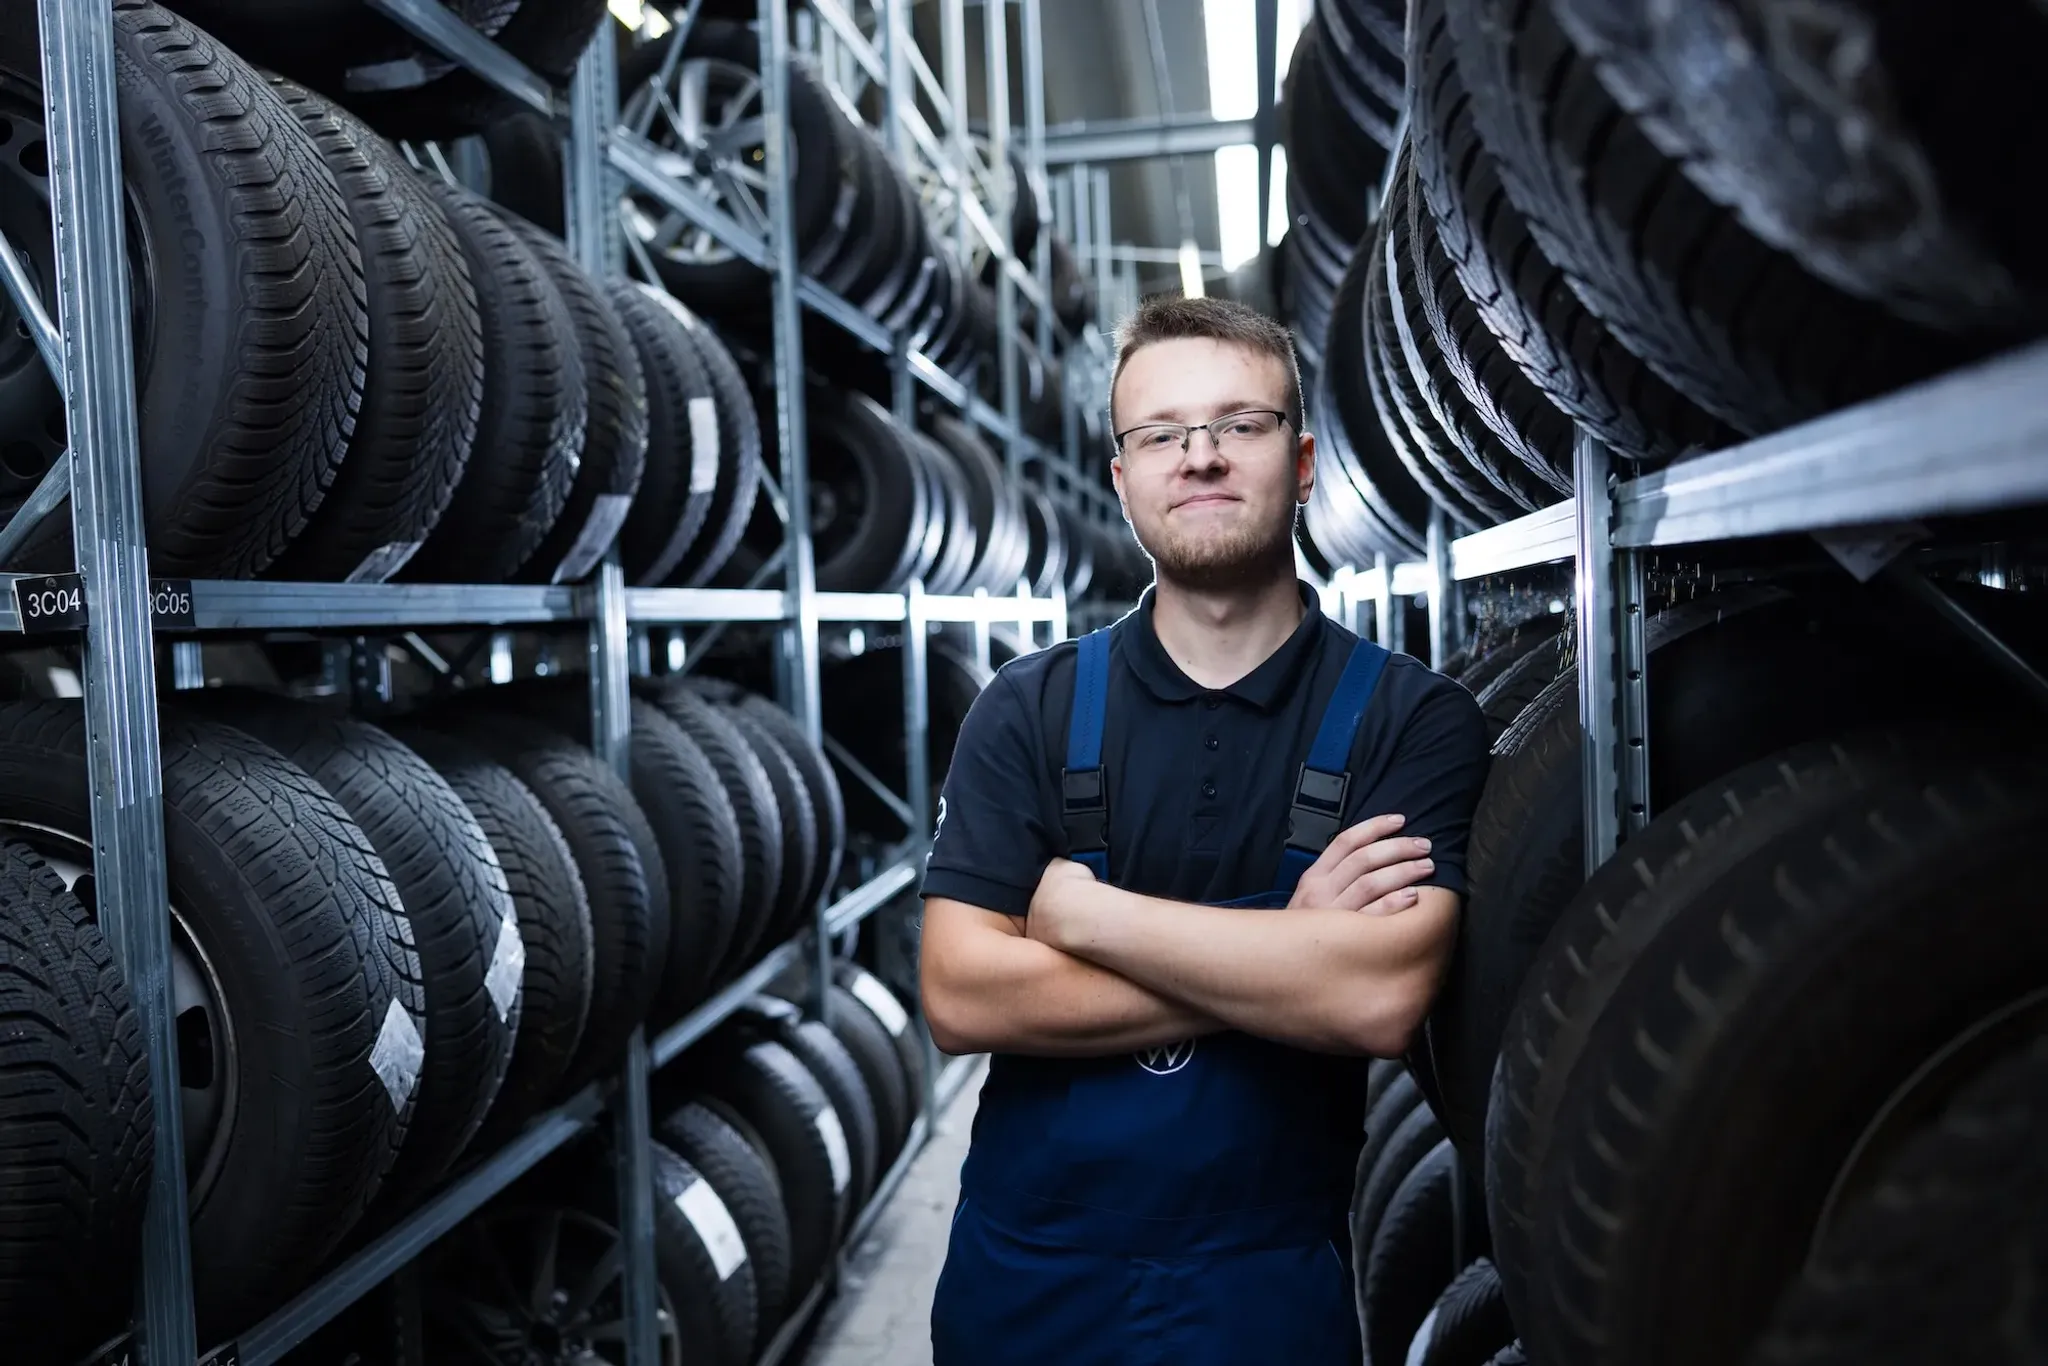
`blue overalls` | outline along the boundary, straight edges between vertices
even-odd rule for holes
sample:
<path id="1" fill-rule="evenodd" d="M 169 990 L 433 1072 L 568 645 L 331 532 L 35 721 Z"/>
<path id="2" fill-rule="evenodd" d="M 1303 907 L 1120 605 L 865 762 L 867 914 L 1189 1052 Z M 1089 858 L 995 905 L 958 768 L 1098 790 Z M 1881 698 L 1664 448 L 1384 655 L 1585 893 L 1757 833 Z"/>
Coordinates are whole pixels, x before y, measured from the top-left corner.
<path id="1" fill-rule="evenodd" d="M 1315 1054 L 1234 1030 L 1136 1054 L 1080 1060 L 995 1054 L 984 1085 L 931 1322 L 935 1366 L 1353 1366 L 1363 1358 L 1352 1278 L 1347 1217 L 1362 1134 L 1367 1059 Z M 1389 655 L 1363 640 L 1354 649 L 1299 774 L 1273 890 L 1221 905 L 1280 908 L 1342 822 L 1353 738 Z M 1100 766 L 1109 662 L 1107 633 L 1081 637 L 1061 796 L 1069 854 L 1107 881 L 1107 785 Z"/>

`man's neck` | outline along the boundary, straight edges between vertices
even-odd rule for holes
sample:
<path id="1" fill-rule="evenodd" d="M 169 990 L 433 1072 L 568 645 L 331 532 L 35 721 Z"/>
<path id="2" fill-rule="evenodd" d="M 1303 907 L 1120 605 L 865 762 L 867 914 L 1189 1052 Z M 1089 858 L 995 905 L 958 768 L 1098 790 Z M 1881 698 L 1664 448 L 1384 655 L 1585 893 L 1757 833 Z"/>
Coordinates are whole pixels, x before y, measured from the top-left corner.
<path id="1" fill-rule="evenodd" d="M 1152 615 L 1156 637 L 1179 668 L 1197 683 L 1206 688 L 1225 688 L 1255 670 L 1291 636 L 1304 614 L 1298 584 L 1290 568 L 1288 573 L 1259 584 L 1218 591 L 1191 589 L 1161 577 L 1155 585 Z"/>

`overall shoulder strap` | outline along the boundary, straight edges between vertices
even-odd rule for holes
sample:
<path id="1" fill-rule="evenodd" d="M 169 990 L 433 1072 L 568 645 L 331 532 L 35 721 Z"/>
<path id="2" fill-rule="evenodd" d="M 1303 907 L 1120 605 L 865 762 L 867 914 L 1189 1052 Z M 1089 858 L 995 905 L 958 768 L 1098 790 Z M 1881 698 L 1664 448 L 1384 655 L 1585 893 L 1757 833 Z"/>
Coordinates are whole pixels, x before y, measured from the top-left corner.
<path id="1" fill-rule="evenodd" d="M 1101 766 L 1109 669 L 1108 627 L 1083 635 L 1077 642 L 1076 670 L 1066 757 L 1061 784 L 1062 819 L 1069 857 L 1087 865 L 1099 880 L 1107 881 L 1107 789 Z"/>
<path id="2" fill-rule="evenodd" d="M 1288 831 L 1275 890 L 1291 895 L 1298 880 L 1340 830 L 1351 776 L 1347 766 L 1357 732 L 1390 653 L 1370 640 L 1358 640 L 1324 712 L 1307 760 L 1300 768 L 1289 813 Z"/>

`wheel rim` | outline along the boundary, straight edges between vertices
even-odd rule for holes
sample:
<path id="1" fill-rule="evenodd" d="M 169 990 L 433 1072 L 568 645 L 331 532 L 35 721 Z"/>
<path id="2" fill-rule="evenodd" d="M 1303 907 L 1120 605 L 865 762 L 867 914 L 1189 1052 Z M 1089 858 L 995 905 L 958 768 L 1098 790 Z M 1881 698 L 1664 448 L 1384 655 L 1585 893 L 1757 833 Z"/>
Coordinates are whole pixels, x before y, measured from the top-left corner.
<path id="1" fill-rule="evenodd" d="M 2048 987 L 1987 1014 L 1934 1051 L 1890 1095 L 1858 1137 L 1839 1170 L 1823 1204 L 1808 1245 L 1808 1264 L 1818 1258 L 1841 1218 L 1861 1194 L 1878 1184 L 1891 1156 L 1924 1123 L 1937 1117 L 1950 1096 L 1999 1054 L 2048 1024 Z"/>
<path id="2" fill-rule="evenodd" d="M 189 917 L 173 900 L 169 904 L 171 930 L 170 979 L 180 1081 L 181 1110 L 188 1194 L 194 1215 L 203 1208 L 222 1171 L 238 1113 L 239 1050 L 236 1031 L 217 970 L 192 932 Z M 0 820 L 0 826 L 34 849 L 97 919 L 97 904 L 90 843 L 62 830 L 25 822 Z"/>
<path id="3" fill-rule="evenodd" d="M 661 170 L 711 202 L 764 241 L 772 236 L 765 165 L 765 115 L 760 74 L 739 63 L 703 57 L 683 59 L 665 81 L 658 74 L 630 94 L 622 120 L 647 135 L 657 149 L 655 160 Z M 712 266 L 738 259 L 735 252 L 681 214 L 643 195 L 630 195 L 627 201 L 627 226 L 651 253 L 686 267 Z M 788 147 L 794 184 L 801 154 L 791 139 Z"/>
<path id="4" fill-rule="evenodd" d="M 5 288 L 0 288 L 0 509 L 24 499 L 68 445 L 62 395 L 43 362 L 28 325 Z M 13 73 L 0 71 L 0 226 L 53 319 L 56 270 L 47 161 L 47 143 L 40 90 Z M 125 195 L 124 241 L 130 267 L 130 319 L 138 387 L 146 380 L 150 350 L 154 278 L 147 227 L 130 193 Z"/>
<path id="5" fill-rule="evenodd" d="M 429 1299 L 429 1325 L 436 1330 L 436 1358 L 454 1366 L 624 1366 L 627 1328 L 622 1292 L 623 1244 L 612 1226 L 580 1211 L 529 1207 L 492 1211 L 469 1221 L 436 1260 L 434 1290 Z M 659 1366 L 682 1366 L 681 1346 L 667 1289 L 657 1288 L 657 1333 Z"/>
<path id="6" fill-rule="evenodd" d="M 29 324 L 14 304 L 10 293 L 0 288 L 0 501 L 27 495 L 65 447 L 65 419 L 60 392 L 37 350 Z M 26 270 L 29 281 L 48 308 L 55 276 L 51 234 L 44 127 L 9 91 L 0 94 L 0 228 Z"/>

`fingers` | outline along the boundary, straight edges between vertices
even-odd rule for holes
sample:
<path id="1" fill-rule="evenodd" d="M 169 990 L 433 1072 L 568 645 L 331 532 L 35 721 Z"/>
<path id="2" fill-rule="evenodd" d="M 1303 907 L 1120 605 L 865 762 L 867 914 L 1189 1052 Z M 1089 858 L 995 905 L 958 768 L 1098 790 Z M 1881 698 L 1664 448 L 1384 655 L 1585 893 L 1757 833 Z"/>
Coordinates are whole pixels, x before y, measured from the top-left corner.
<path id="1" fill-rule="evenodd" d="M 1318 863 L 1326 861 L 1333 867 L 1357 850 L 1395 835 L 1405 825 L 1405 816 L 1397 814 L 1383 814 L 1366 819 L 1342 830 L 1334 837 L 1319 856 Z"/>
<path id="2" fill-rule="evenodd" d="M 1331 874 L 1337 886 L 1345 886 L 1374 870 L 1410 860 L 1427 860 L 1433 846 L 1427 838 L 1402 836 L 1378 839 L 1355 850 L 1336 865 Z"/>
<path id="3" fill-rule="evenodd" d="M 1395 835 L 1405 823 L 1405 817 L 1398 814 L 1384 814 L 1366 819 L 1339 831 L 1324 848 L 1303 876 L 1303 882 L 1325 882 L 1337 876 L 1340 865 L 1359 851 Z"/>
<path id="4" fill-rule="evenodd" d="M 1379 898 L 1360 908 L 1361 913 L 1376 916 L 1390 915 L 1413 908 L 1419 902 L 1419 889 L 1411 886 L 1402 888 Z"/>
<path id="5" fill-rule="evenodd" d="M 1359 910 L 1389 896 L 1414 887 L 1435 872 L 1434 860 L 1425 858 L 1403 861 L 1367 871 L 1343 887 L 1334 904 L 1346 909 Z"/>

